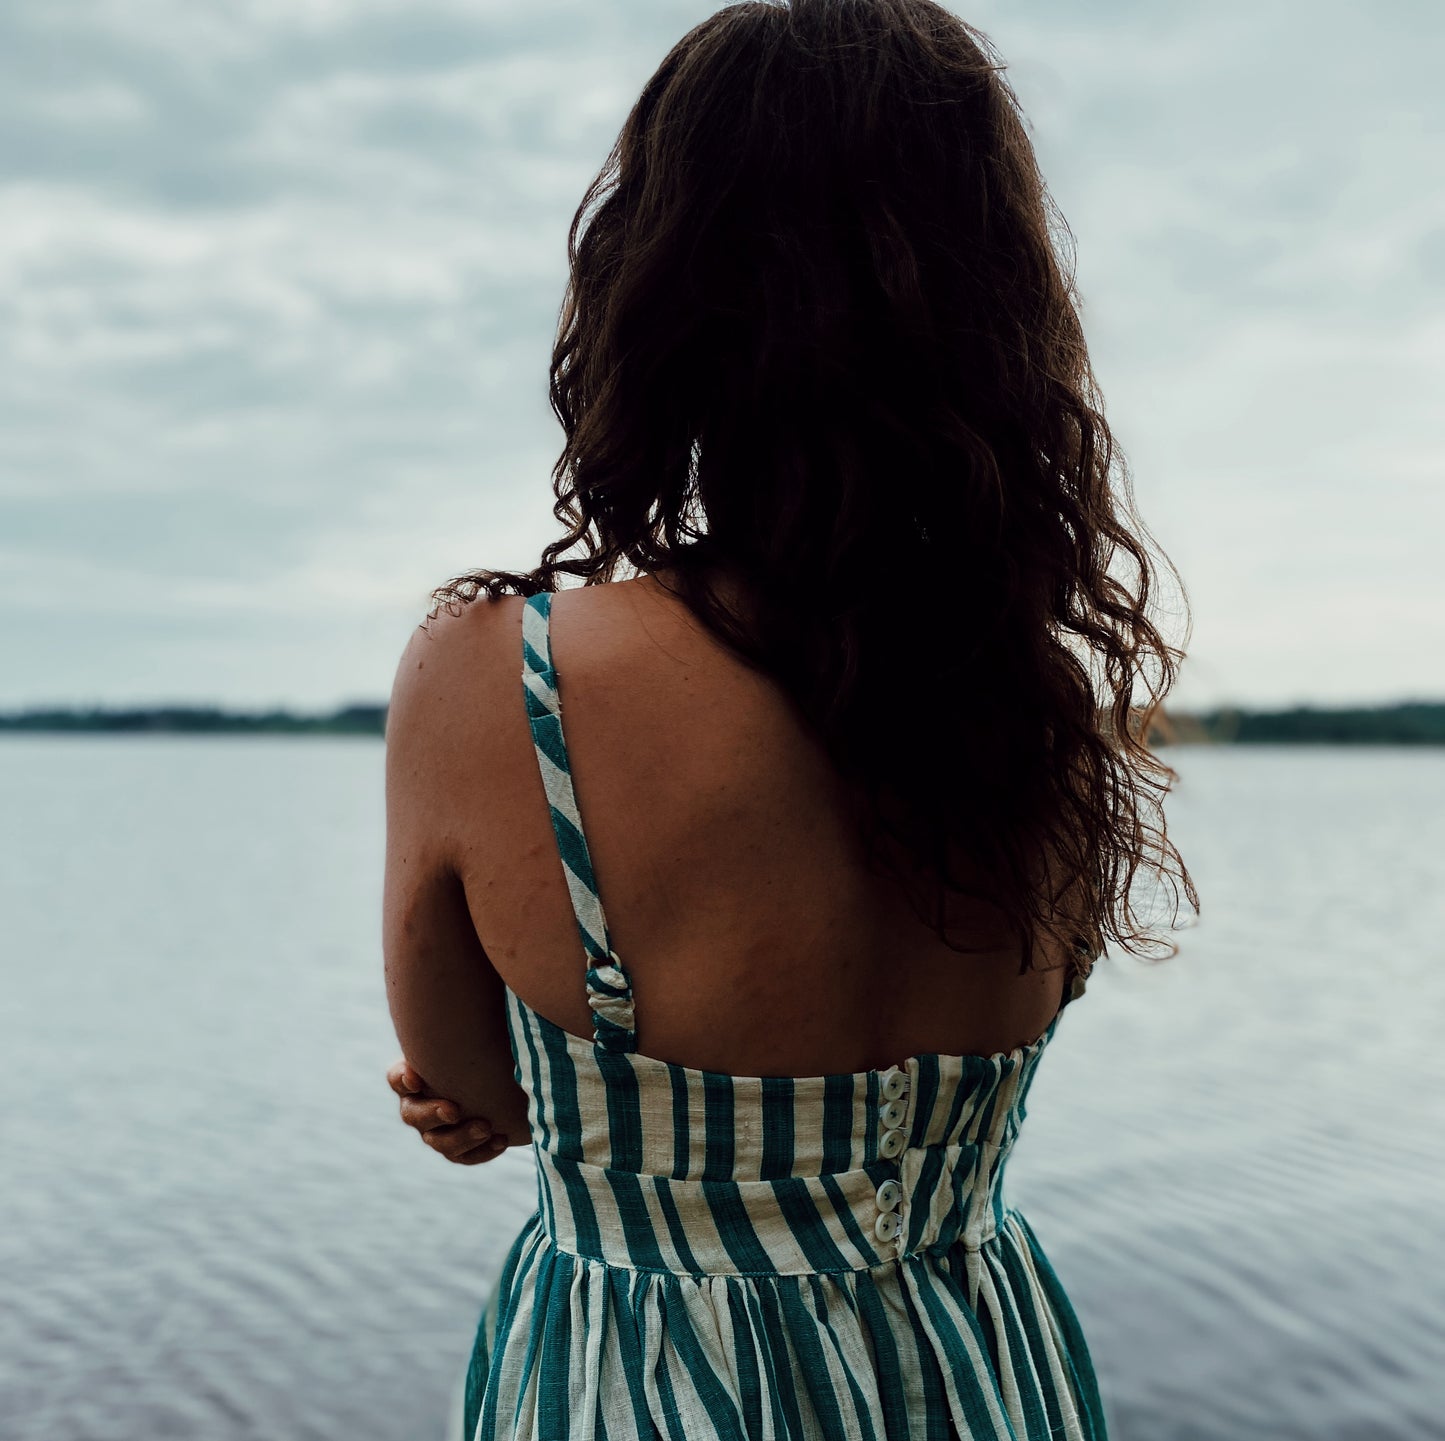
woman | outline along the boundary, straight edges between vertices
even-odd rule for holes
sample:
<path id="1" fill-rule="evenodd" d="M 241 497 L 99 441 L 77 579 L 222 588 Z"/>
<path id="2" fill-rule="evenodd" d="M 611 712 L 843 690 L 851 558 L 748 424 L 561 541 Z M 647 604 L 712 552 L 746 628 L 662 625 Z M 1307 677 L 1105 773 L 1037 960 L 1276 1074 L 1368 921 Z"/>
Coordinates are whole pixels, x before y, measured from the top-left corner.
<path id="1" fill-rule="evenodd" d="M 1105 947 L 1169 950 L 1130 904 L 1141 867 L 1195 896 L 1158 809 L 1172 773 L 1147 750 L 1143 734 L 1181 659 L 1147 617 L 1156 571 L 1095 393 L 1070 282 L 1053 243 L 1052 211 L 1011 92 L 982 37 L 930 0 L 749 0 L 718 12 L 682 39 L 649 82 L 572 225 L 570 281 L 550 378 L 567 443 L 553 475 L 565 534 L 530 574 L 478 571 L 449 584 L 402 657 L 389 715 L 385 946 L 403 1115 L 440 1153 L 469 1164 L 530 1144 L 538 1167 L 538 1209 L 513 1243 L 482 1311 L 457 1429 L 464 1437 L 1101 1438 L 1106 1427 L 1084 1338 L 1036 1237 L 1000 1186 L 1033 1074 L 1066 1006 Z"/>

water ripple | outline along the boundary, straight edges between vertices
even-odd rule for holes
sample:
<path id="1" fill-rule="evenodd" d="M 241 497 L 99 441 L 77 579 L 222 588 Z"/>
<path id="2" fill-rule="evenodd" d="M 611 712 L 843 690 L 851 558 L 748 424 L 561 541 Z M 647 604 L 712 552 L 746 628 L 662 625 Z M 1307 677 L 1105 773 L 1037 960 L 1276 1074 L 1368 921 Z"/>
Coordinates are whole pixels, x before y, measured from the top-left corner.
<path id="1" fill-rule="evenodd" d="M 6 1441 L 131 1441 L 143 1437 L 377 1441 L 438 1437 L 488 1274 L 535 1203 L 526 1153 L 474 1170 L 447 1168 L 397 1125 L 380 1077 L 393 1052 L 377 956 L 382 751 L 369 743 L 25 739 L 1 745 L 0 911 L 9 924 L 0 1033 L 16 1088 L 2 1114 L 6 1227 L 0 1235 L 0 1407 Z M 1206 899 L 1205 921 L 1162 967 L 1103 962 L 1086 1001 L 1067 1016 L 1038 1078 L 1008 1186 L 1048 1249 L 1089 1334 L 1116 1441 L 1412 1441 L 1439 1435 L 1445 1330 L 1444 1256 L 1445 1010 L 1445 756 L 1388 752 L 1185 751 L 1174 828 Z"/>

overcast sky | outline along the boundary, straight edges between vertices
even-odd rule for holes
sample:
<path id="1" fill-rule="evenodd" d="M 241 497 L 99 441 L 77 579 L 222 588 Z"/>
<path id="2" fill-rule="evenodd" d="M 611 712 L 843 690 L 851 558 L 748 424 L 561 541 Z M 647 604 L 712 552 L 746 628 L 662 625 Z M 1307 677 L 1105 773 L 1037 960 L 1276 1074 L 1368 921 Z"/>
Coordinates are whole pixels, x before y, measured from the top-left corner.
<path id="1" fill-rule="evenodd" d="M 386 696 L 397 659 L 433 585 L 471 565 L 529 567 L 555 532 L 549 474 L 561 437 L 546 403 L 546 368 L 564 277 L 566 224 L 638 90 L 673 41 L 716 6 L 662 0 L 5 0 L 0 33 L 0 705 L 188 700 L 310 708 Z M 1086 324 L 1111 419 L 1131 460 L 1141 512 L 1184 573 L 1195 629 L 1179 701 L 1263 703 L 1445 696 L 1445 581 L 1440 402 L 1445 390 L 1445 187 L 1441 134 L 1445 7 L 1432 0 L 1219 0 L 1213 4 L 990 0 L 959 11 L 994 37 L 1031 119 L 1046 175 L 1076 234 Z"/>

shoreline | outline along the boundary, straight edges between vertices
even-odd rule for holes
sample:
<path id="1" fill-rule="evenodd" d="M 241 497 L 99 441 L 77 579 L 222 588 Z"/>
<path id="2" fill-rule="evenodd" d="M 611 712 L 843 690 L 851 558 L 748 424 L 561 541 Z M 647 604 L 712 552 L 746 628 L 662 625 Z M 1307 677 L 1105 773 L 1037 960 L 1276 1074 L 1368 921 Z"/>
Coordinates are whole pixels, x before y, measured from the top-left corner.
<path id="1" fill-rule="evenodd" d="M 1161 748 L 1183 745 L 1351 745 L 1428 747 L 1445 745 L 1445 702 L 1414 701 L 1378 706 L 1331 707 L 1301 706 L 1272 710 L 1223 707 L 1212 710 L 1166 715 L 1151 726 L 1150 743 Z M 380 703 L 353 703 L 322 714 L 303 714 L 280 708 L 250 712 L 211 706 L 177 704 L 151 707 L 37 707 L 0 714 L 0 734 L 211 735 L 308 735 L 384 737 L 387 706 Z"/>

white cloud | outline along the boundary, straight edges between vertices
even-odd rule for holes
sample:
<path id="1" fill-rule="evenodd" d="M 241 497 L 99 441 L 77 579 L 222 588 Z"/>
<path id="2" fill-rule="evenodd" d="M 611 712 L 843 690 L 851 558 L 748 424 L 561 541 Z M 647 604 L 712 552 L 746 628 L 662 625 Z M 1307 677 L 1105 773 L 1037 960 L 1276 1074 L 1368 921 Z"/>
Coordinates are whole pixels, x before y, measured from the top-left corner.
<path id="1" fill-rule="evenodd" d="M 80 696 L 326 700 L 381 691 L 429 586 L 473 564 L 522 568 L 555 532 L 548 472 L 560 438 L 545 401 L 547 355 L 563 283 L 566 223 L 641 84 L 671 43 L 713 7 L 676 0 L 503 4 L 498 0 L 243 0 L 219 9 L 170 0 L 18 0 L 0 17 L 0 605 L 14 619 L 0 705 Z M 968 12 L 998 43 L 1030 117 L 1045 172 L 1077 235 L 1087 331 L 1147 521 L 1182 568 L 1196 612 L 1182 699 L 1265 701 L 1445 692 L 1445 583 L 1432 540 L 1444 520 L 1436 407 L 1445 365 L 1445 194 L 1439 186 L 1441 101 L 1431 68 L 1445 25 L 1437 8 L 1405 3 L 1184 7 L 984 2 Z M 78 578 L 106 600 L 105 647 L 53 598 L 48 577 Z M 308 650 L 284 631 L 287 615 L 303 615 Z"/>

